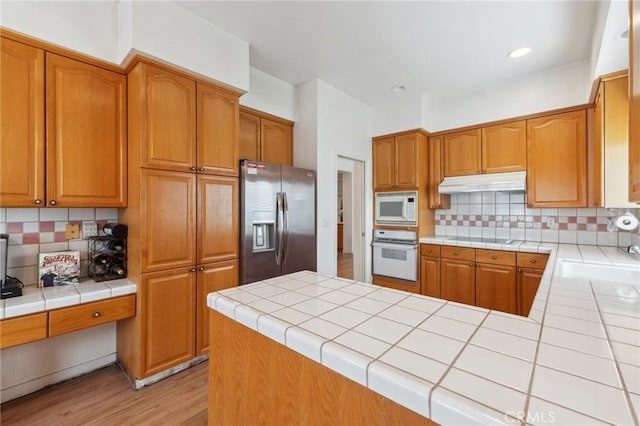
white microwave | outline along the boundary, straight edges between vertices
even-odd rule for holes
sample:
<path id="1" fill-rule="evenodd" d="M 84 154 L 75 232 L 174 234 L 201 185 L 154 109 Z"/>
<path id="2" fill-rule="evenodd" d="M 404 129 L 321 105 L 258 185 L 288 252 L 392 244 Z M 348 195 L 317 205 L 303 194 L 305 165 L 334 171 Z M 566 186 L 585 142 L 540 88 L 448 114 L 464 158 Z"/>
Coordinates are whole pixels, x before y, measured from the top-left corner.
<path id="1" fill-rule="evenodd" d="M 417 226 L 418 204 L 418 195 L 417 191 L 411 191 L 407 192 L 381 192 L 375 193 L 375 225 L 381 225 L 412 226 Z"/>

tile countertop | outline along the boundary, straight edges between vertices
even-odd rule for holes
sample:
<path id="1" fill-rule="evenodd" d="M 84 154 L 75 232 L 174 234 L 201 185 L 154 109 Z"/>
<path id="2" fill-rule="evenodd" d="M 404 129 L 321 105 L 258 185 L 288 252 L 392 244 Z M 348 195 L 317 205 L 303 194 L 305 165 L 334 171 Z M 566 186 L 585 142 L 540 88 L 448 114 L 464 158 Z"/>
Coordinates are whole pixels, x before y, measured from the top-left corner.
<path id="1" fill-rule="evenodd" d="M 618 248 L 540 243 L 515 242 L 507 247 L 511 250 L 549 253 L 550 257 L 529 318 L 517 316 L 338 278 L 333 278 L 306 271 L 209 294 L 208 306 L 367 387 L 440 424 L 542 424 L 577 425 L 596 424 L 637 425 L 640 414 L 640 282 L 626 283 L 555 277 L 556 263 L 564 260 L 636 267 L 640 264 Z M 420 242 L 444 244 L 444 240 L 435 238 Z M 499 248 L 481 243 L 475 247 Z"/>
<path id="2" fill-rule="evenodd" d="M 42 288 L 35 286 L 24 286 L 22 296 L 0 300 L 0 319 L 4 319 L 65 307 L 136 293 L 137 285 L 125 278 L 116 280 L 99 282 L 89 279 L 83 279 L 80 283 L 61 286 Z"/>

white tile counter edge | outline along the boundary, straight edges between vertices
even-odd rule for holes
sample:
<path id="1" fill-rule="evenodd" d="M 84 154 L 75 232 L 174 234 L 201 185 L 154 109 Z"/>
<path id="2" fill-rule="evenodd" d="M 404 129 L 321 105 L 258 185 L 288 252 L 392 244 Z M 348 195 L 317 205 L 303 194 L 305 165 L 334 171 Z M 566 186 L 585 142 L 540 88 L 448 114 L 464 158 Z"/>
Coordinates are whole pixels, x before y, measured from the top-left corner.
<path id="1" fill-rule="evenodd" d="M 116 280 L 97 282 L 90 279 L 84 279 L 80 283 L 61 286 L 42 288 L 35 286 L 24 286 L 22 296 L 0 300 L 0 320 L 66 307 L 137 293 L 137 285 L 126 278 Z"/>
<path id="2" fill-rule="evenodd" d="M 530 314 L 527 318 L 377 287 L 376 295 L 368 294 L 360 297 L 393 306 L 408 298 L 421 298 L 441 305 L 413 330 L 429 330 L 426 334 L 443 339 L 462 339 L 460 334 L 446 336 L 448 328 L 439 330 L 425 324 L 431 321 L 456 324 L 473 331 L 464 342 L 464 346 L 435 383 L 425 379 L 405 368 L 397 368 L 379 360 L 383 355 L 373 358 L 336 341 L 322 337 L 299 326 L 272 316 L 279 303 L 287 303 L 283 289 L 294 293 L 302 284 L 322 286 L 319 296 L 326 297 L 326 290 L 339 291 L 340 285 L 349 286 L 353 281 L 328 277 L 307 271 L 209 294 L 207 298 L 208 306 L 286 346 L 440 424 L 519 424 L 521 419 L 531 424 L 550 419 L 543 414 L 527 412 L 530 402 L 555 409 L 559 418 L 581 418 L 595 423 L 638 424 L 637 403 L 640 395 L 632 393 L 633 387 L 617 380 L 622 371 L 616 355 L 607 359 L 569 347 L 570 352 L 601 364 L 611 363 L 615 376 L 605 383 L 622 383 L 616 387 L 598 381 L 597 376 L 584 378 L 590 374 L 588 368 L 576 364 L 575 371 L 563 371 L 560 366 L 543 367 L 538 359 L 547 310 L 556 309 L 548 318 L 562 321 L 561 327 L 551 323 L 547 329 L 567 334 L 589 343 L 589 339 L 608 344 L 614 354 L 611 332 L 618 331 L 616 346 L 625 345 L 640 354 L 640 341 L 623 341 L 640 335 L 640 311 L 636 329 L 618 329 L 603 321 L 591 322 L 581 319 L 579 314 L 613 315 L 632 322 L 637 318 L 620 315 L 617 309 L 629 309 L 607 299 L 608 295 L 594 294 L 602 287 L 565 278 L 553 278 L 557 261 L 564 260 L 640 267 L 640 263 L 614 248 L 546 243 L 515 242 L 504 247 L 490 247 L 485 244 L 467 246 L 538 253 L 549 253 L 550 257 Z M 494 334 L 503 334 L 503 339 L 529 338 L 533 352 L 525 357 L 529 361 L 499 353 L 500 349 L 478 347 L 473 336 L 481 329 Z M 600 306 L 591 312 L 549 302 L 549 296 L 553 291 L 554 297 L 569 299 L 565 294 L 575 293 L 576 304 L 589 298 L 611 304 L 605 314 L 600 313 Z M 597 396 L 606 395 L 612 408 L 583 406 L 582 402 L 573 400 L 570 394 L 577 389 L 579 393 L 585 386 Z M 511 374 L 494 374 L 510 356 L 510 368 L 523 369 L 526 393 L 521 393 L 522 382 L 514 389 Z M 270 304 L 249 306 L 233 298 L 249 294 L 274 295 L 262 298 Z M 488 359 L 474 363 L 461 356 L 468 347 L 470 353 L 487 354 Z M 620 287 L 631 287 L 633 301 L 640 306 L 640 283 L 626 283 Z M 561 377 L 575 387 L 563 389 L 564 383 L 555 381 L 551 389 L 546 375 Z M 625 370 L 640 376 L 640 360 L 637 365 L 623 364 Z M 421 239 L 422 243 L 447 244 L 446 239 Z M 434 363 L 433 354 L 411 353 L 416 357 L 422 356 Z M 473 381 L 472 390 L 460 377 Z M 334 323 L 350 331 L 357 327 Z M 571 329 L 572 325 L 585 328 L 578 331 Z M 558 345 L 556 352 L 567 351 Z M 347 303 L 338 309 L 348 310 Z M 368 313 L 367 318 L 381 317 Z M 586 286 L 577 291 L 573 286 Z M 259 306 L 270 306 L 262 311 Z M 312 319 L 323 319 L 321 314 Z M 556 363 L 564 360 L 551 358 Z M 561 396 L 554 397 L 556 390 Z"/>

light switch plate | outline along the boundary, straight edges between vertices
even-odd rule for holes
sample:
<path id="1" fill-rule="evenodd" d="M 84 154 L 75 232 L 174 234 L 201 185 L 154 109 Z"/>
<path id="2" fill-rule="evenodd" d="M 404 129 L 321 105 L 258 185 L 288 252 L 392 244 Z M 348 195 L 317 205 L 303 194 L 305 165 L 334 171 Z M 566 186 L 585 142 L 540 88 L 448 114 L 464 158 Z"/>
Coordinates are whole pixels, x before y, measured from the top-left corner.
<path id="1" fill-rule="evenodd" d="M 96 236 L 98 235 L 97 224 L 95 221 L 84 221 L 82 222 L 83 234 L 83 238 L 85 239 L 92 236 Z"/>

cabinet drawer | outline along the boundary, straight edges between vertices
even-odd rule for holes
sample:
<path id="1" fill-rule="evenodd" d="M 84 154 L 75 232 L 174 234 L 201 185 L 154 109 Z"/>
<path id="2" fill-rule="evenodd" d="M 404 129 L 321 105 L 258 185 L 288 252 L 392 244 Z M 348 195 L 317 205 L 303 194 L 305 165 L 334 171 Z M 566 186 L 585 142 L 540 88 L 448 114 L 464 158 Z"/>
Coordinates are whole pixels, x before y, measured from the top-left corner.
<path id="1" fill-rule="evenodd" d="M 544 269 L 548 260 L 548 254 L 540 254 L 519 252 L 517 255 L 517 266 L 522 267 L 538 269 Z"/>
<path id="2" fill-rule="evenodd" d="M 6 348 L 42 339 L 47 338 L 47 312 L 39 313 L 0 321 L 0 349 Z"/>
<path id="3" fill-rule="evenodd" d="M 125 318 L 131 317 L 135 315 L 135 295 L 129 295 L 127 296 L 94 302 L 51 311 L 49 314 L 49 336 L 54 336 L 75 331 L 86 328 Z"/>
<path id="4" fill-rule="evenodd" d="M 423 256 L 440 257 L 441 251 L 441 246 L 439 245 L 427 244 L 421 244 L 420 247 L 420 252 L 421 256 Z"/>
<path id="5" fill-rule="evenodd" d="M 473 248 L 458 247 L 446 246 L 442 246 L 441 251 L 441 257 L 444 258 L 455 259 L 469 261 L 475 261 L 475 249 Z"/>
<path id="6" fill-rule="evenodd" d="M 515 252 L 496 250 L 476 249 L 476 262 L 481 263 L 501 265 L 510 266 L 516 266 L 516 254 Z"/>

